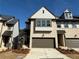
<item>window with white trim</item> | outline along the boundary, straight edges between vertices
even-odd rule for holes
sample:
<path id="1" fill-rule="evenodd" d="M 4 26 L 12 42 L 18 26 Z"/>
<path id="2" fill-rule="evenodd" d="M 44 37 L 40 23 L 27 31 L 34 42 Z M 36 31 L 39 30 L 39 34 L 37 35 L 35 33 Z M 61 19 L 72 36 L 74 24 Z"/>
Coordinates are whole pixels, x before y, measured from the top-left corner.
<path id="1" fill-rule="evenodd" d="M 51 21 L 49 20 L 47 20 L 47 25 L 48 27 L 51 26 Z"/>
<path id="2" fill-rule="evenodd" d="M 46 21 L 44 20 L 42 20 L 42 27 L 45 27 L 46 25 Z"/>
<path id="3" fill-rule="evenodd" d="M 40 27 L 41 25 L 41 21 L 39 20 L 36 21 L 36 26 Z"/>
<path id="4" fill-rule="evenodd" d="M 70 12 L 66 12 L 65 14 L 65 18 L 68 19 L 73 19 L 72 13 Z"/>
<path id="5" fill-rule="evenodd" d="M 61 24 L 57 24 L 57 28 L 61 28 Z"/>
<path id="6" fill-rule="evenodd" d="M 74 23 L 72 23 L 72 28 L 77 28 L 77 25 Z"/>
<path id="7" fill-rule="evenodd" d="M 8 30 L 11 30 L 11 27 L 8 27 Z"/>
<path id="8" fill-rule="evenodd" d="M 65 23 L 64 26 L 65 28 L 69 28 L 68 23 Z"/>
<path id="9" fill-rule="evenodd" d="M 51 25 L 51 20 L 44 20 L 46 19 L 40 20 L 41 19 L 37 20 L 36 21 L 36 26 L 39 27 L 50 27 Z"/>

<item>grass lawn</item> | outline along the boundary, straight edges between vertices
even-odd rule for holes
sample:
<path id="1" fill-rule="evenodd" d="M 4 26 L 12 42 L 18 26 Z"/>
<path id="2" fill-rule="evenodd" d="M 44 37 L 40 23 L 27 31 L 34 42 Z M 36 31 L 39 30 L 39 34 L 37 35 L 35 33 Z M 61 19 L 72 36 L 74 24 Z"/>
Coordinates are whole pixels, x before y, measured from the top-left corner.
<path id="1" fill-rule="evenodd" d="M 19 58 L 23 59 L 29 52 L 29 50 L 9 50 L 11 51 L 0 52 L 0 59 L 17 59 L 15 58 L 19 59 Z"/>
<path id="2" fill-rule="evenodd" d="M 58 48 L 57 50 L 62 53 L 73 59 L 79 59 L 79 52 L 76 51 L 72 49 L 70 50 L 68 49 L 66 50 Z"/>

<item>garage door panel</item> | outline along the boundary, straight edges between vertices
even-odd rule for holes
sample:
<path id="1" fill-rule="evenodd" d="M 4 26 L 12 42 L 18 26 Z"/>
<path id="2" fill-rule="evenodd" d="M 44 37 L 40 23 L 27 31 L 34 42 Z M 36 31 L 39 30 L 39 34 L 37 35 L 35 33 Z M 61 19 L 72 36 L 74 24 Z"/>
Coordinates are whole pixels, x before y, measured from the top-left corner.
<path id="1" fill-rule="evenodd" d="M 32 47 L 35 48 L 54 48 L 54 39 L 33 39 L 32 42 Z"/>
<path id="2" fill-rule="evenodd" d="M 79 39 L 66 39 L 66 46 L 73 48 L 79 48 Z"/>

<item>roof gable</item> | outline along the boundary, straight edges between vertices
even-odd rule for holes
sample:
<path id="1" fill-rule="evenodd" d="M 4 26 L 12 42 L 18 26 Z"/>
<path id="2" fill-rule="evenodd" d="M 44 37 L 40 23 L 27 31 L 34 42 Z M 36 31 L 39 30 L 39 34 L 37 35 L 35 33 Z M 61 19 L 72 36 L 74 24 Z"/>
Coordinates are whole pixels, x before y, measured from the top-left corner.
<path id="1" fill-rule="evenodd" d="M 0 15 L 0 21 L 9 21 L 10 19 L 15 18 L 14 16 L 2 15 Z"/>
<path id="2" fill-rule="evenodd" d="M 41 9 L 36 12 L 36 13 L 31 16 L 31 18 L 48 18 L 55 19 L 55 16 L 51 13 L 44 7 L 41 8 Z"/>

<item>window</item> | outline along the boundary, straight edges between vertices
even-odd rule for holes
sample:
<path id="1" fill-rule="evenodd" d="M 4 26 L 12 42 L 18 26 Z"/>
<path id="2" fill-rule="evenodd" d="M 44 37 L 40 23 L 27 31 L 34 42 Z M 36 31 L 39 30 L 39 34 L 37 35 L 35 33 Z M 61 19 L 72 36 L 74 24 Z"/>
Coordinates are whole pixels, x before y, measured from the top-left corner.
<path id="1" fill-rule="evenodd" d="M 36 21 L 36 26 L 40 27 L 41 25 L 41 21 L 39 20 Z"/>
<path id="2" fill-rule="evenodd" d="M 69 14 L 69 18 L 72 18 L 72 16 L 70 12 Z"/>
<path id="3" fill-rule="evenodd" d="M 3 23 L 4 27 L 6 25 L 4 21 Z"/>
<path id="4" fill-rule="evenodd" d="M 42 27 L 46 26 L 45 20 L 42 20 Z"/>
<path id="5" fill-rule="evenodd" d="M 74 22 L 72 25 L 72 28 L 77 28 L 76 24 Z"/>
<path id="6" fill-rule="evenodd" d="M 76 27 L 79 28 L 79 23 L 78 24 L 77 22 Z"/>
<path id="7" fill-rule="evenodd" d="M 8 27 L 8 30 L 11 30 L 11 27 Z"/>
<path id="8" fill-rule="evenodd" d="M 57 24 L 57 27 L 60 28 L 61 28 L 61 24 Z"/>
<path id="9" fill-rule="evenodd" d="M 70 12 L 66 12 L 65 14 L 65 18 L 68 19 L 72 19 L 72 13 Z"/>
<path id="10" fill-rule="evenodd" d="M 68 13 L 65 13 L 65 17 L 68 18 Z"/>
<path id="11" fill-rule="evenodd" d="M 51 21 L 49 20 L 44 20 L 46 19 L 42 20 L 38 19 L 40 20 L 36 20 L 36 26 L 41 27 L 47 27 L 51 26 Z"/>
<path id="12" fill-rule="evenodd" d="M 64 26 L 66 28 L 68 28 L 68 23 L 65 23 Z"/>
<path id="13" fill-rule="evenodd" d="M 42 11 L 44 15 L 44 10 L 42 10 Z"/>
<path id="14" fill-rule="evenodd" d="M 51 24 L 50 20 L 47 20 L 47 26 L 51 26 Z"/>
<path id="15" fill-rule="evenodd" d="M 68 18 L 71 19 L 73 18 L 72 15 L 71 11 L 69 14 L 68 12 Z"/>

